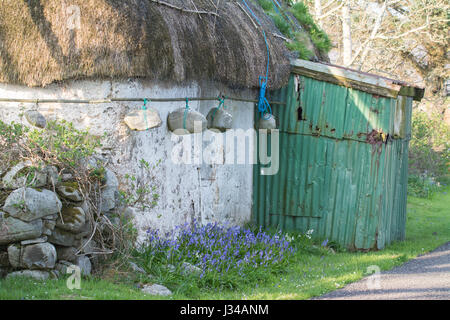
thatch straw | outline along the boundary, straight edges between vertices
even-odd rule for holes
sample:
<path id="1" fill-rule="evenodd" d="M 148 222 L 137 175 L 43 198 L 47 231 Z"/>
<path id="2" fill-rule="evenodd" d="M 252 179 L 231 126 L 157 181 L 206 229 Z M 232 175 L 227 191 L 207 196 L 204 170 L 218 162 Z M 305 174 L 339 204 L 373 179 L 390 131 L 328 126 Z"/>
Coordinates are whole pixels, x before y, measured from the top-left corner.
<path id="1" fill-rule="evenodd" d="M 193 80 L 214 80 L 225 83 L 233 87 L 258 87 L 258 76 L 264 75 L 267 57 L 265 44 L 261 32 L 235 1 L 218 0 L 164 0 L 168 5 L 152 0 L 3 0 L 0 7 L 0 82 L 38 86 L 44 86 L 56 81 L 72 79 L 122 79 L 134 77 L 181 82 Z M 280 34 L 272 22 L 259 7 L 248 1 L 263 24 L 268 36 L 271 60 L 269 88 L 279 88 L 288 80 L 290 55 L 282 39 L 272 34 Z M 81 14 L 79 28 L 77 28 L 76 9 L 70 6 L 78 6 Z"/>

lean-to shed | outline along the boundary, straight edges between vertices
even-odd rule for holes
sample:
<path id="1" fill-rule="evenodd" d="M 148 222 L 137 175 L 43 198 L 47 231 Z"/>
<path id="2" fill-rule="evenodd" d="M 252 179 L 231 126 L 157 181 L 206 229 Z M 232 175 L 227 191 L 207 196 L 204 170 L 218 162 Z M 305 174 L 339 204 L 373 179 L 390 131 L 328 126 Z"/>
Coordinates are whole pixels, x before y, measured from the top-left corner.
<path id="1" fill-rule="evenodd" d="M 254 205 L 253 210 L 255 222 L 263 226 L 302 231 L 314 230 L 313 234 L 316 238 L 329 240 L 351 249 L 381 249 L 391 242 L 405 238 L 407 173 L 408 175 L 408 145 L 411 134 L 411 116 L 413 100 L 421 100 L 424 90 L 402 82 L 330 65 L 300 60 L 291 62 L 292 70 L 288 85 L 271 93 L 271 98 L 287 104 L 273 107 L 273 112 L 279 123 L 279 172 L 274 175 L 261 175 L 262 164 L 256 165 L 254 171 Z M 269 146 L 269 150 L 276 152 L 274 146 Z"/>

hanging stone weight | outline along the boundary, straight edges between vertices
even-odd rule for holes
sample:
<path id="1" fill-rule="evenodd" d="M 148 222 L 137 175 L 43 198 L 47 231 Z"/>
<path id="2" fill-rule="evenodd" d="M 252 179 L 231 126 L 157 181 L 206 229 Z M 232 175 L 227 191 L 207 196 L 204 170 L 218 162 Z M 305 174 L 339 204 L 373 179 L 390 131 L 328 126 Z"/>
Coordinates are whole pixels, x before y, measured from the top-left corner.
<path id="1" fill-rule="evenodd" d="M 168 129 L 176 134 L 181 135 L 195 133 L 199 133 L 203 131 L 207 128 L 207 122 L 205 117 L 201 113 L 191 110 L 187 110 L 187 112 L 185 108 L 181 108 L 171 113 L 168 116 Z"/>
<path id="2" fill-rule="evenodd" d="M 208 129 L 217 129 L 221 132 L 223 132 L 227 130 L 232 128 L 233 118 L 231 114 L 226 111 L 222 109 L 212 108 L 209 112 L 206 118 L 207 120 L 208 125 Z"/>
<path id="3" fill-rule="evenodd" d="M 145 110 L 134 110 L 127 114 L 124 120 L 128 127 L 132 130 L 140 131 L 144 131 L 153 128 L 158 127 L 163 123 L 156 109 L 149 108 Z"/>
<path id="4" fill-rule="evenodd" d="M 276 119 L 272 114 L 266 113 L 260 119 L 258 123 L 258 129 L 267 129 L 269 133 L 272 130 L 276 129 Z"/>
<path id="5" fill-rule="evenodd" d="M 45 128 L 47 122 L 45 117 L 39 112 L 35 110 L 29 110 L 24 113 L 25 117 L 30 124 L 36 127 L 41 128 Z"/>

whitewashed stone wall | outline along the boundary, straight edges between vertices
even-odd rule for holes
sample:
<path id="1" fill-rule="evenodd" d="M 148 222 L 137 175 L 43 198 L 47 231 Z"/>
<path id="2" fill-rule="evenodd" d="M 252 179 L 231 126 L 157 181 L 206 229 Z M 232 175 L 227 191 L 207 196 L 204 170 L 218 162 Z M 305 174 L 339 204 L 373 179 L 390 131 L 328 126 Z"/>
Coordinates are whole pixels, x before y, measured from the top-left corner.
<path id="1" fill-rule="evenodd" d="M 189 222 L 194 218 L 204 222 L 216 221 L 242 224 L 250 220 L 252 204 L 252 164 L 207 164 L 203 163 L 177 164 L 172 161 L 172 152 L 178 142 L 167 128 L 167 117 L 170 112 L 185 106 L 184 102 L 150 102 L 148 105 L 157 109 L 163 121 L 162 127 L 140 132 L 130 131 L 123 121 L 128 112 L 142 107 L 142 103 L 128 102 L 101 104 L 39 104 L 36 109 L 49 119 L 64 119 L 73 123 L 78 128 L 89 128 L 91 134 L 100 135 L 107 134 L 102 151 L 107 156 L 111 156 L 111 162 L 108 167 L 116 173 L 121 184 L 125 183 L 124 174 L 140 175 L 139 162 L 142 158 L 151 164 L 161 163 L 155 171 L 154 180 L 147 183 L 155 186 L 160 197 L 156 206 L 144 212 L 136 211 L 136 225 L 140 233 L 139 240 L 143 240 L 148 227 L 157 227 L 162 230 L 168 230 L 181 223 Z M 256 92 L 249 90 L 231 90 L 219 85 L 194 83 L 182 86 L 173 86 L 157 84 L 142 80 L 130 80 L 117 82 L 103 81 L 71 81 L 42 88 L 37 88 L 0 84 L 0 98 L 45 99 L 93 99 L 143 97 L 168 98 L 217 96 L 221 91 L 224 95 L 246 98 L 255 98 Z M 247 130 L 254 127 L 254 104 L 227 100 L 228 110 L 234 116 L 233 128 Z M 0 102 L 0 119 L 6 122 L 14 121 L 26 123 L 25 118 L 20 116 L 24 111 L 36 108 L 36 104 L 24 103 Z M 206 115 L 210 109 L 217 106 L 217 101 L 192 101 L 189 107 Z M 216 147 L 225 160 L 228 150 L 213 141 L 211 147 Z M 192 139 L 201 139 L 201 134 L 194 134 Z M 207 147 L 210 142 L 202 142 L 203 147 Z M 200 154 L 197 149 L 193 159 Z"/>

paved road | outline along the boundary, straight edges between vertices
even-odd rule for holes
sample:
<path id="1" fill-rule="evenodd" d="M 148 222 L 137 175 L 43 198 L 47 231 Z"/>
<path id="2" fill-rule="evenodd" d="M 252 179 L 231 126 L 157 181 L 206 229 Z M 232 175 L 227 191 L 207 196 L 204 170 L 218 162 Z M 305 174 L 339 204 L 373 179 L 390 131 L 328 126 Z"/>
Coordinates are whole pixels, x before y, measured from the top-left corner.
<path id="1" fill-rule="evenodd" d="M 404 264 L 389 271 L 379 273 L 379 283 L 373 275 L 365 278 L 357 282 L 350 284 L 343 288 L 317 298 L 315 299 L 373 300 L 413 300 L 417 299 L 422 300 L 450 300 L 450 241 L 434 251 L 411 260 Z"/>

